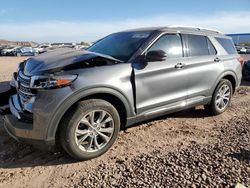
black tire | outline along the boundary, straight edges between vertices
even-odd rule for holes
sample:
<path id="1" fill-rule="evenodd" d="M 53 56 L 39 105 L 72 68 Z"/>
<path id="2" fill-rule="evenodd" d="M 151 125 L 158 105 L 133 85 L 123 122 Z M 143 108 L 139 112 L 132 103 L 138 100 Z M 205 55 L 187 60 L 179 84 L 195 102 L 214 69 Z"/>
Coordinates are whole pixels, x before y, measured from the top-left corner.
<path id="1" fill-rule="evenodd" d="M 213 94 L 212 99 L 210 103 L 210 104 L 204 106 L 206 110 L 212 114 L 213 115 L 218 115 L 226 111 L 229 106 L 230 106 L 233 90 L 232 84 L 229 80 L 225 79 L 222 79 L 217 86 Z M 229 96 L 229 100 L 227 104 L 223 109 L 221 109 L 216 105 L 216 101 L 218 93 L 222 86 L 226 86 L 225 85 L 229 87 L 230 92 Z"/>
<path id="2" fill-rule="evenodd" d="M 98 99 L 89 99 L 91 100 L 81 101 L 67 113 L 63 119 L 60 125 L 60 142 L 62 146 L 67 153 L 74 158 L 78 160 L 87 160 L 98 157 L 108 151 L 108 150 L 114 143 L 118 135 L 120 128 L 120 120 L 119 115 L 117 111 L 113 105 L 106 101 Z M 105 111 L 113 119 L 112 123 L 113 127 L 113 132 L 111 137 L 110 135 L 110 139 L 102 148 L 97 151 L 90 152 L 84 151 L 80 148 L 82 146 L 77 145 L 78 140 L 76 140 L 76 131 L 79 127 L 79 123 L 86 114 L 91 113 L 96 110 Z M 93 134 L 92 137 L 86 137 L 92 139 L 92 144 L 93 140 Z"/>

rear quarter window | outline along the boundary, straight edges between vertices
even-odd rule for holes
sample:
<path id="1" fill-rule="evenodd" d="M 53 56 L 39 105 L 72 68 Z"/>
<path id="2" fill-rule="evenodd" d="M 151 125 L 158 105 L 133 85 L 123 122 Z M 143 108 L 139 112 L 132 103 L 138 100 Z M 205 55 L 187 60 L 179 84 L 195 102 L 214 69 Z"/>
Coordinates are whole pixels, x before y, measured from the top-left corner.
<path id="1" fill-rule="evenodd" d="M 216 37 L 215 38 L 225 50 L 228 54 L 237 54 L 237 52 L 232 40 L 231 39 Z"/>

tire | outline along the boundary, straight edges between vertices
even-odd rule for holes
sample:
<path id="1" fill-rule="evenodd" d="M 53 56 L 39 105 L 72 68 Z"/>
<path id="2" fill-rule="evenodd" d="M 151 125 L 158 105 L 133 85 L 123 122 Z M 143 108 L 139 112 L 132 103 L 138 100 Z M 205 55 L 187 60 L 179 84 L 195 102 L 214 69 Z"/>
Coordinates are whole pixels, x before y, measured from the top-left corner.
<path id="1" fill-rule="evenodd" d="M 230 81 L 226 79 L 222 79 L 217 86 L 213 94 L 212 99 L 210 103 L 210 104 L 204 106 L 206 110 L 207 110 L 214 115 L 218 115 L 226 111 L 229 106 L 230 106 L 233 90 L 233 89 L 232 85 Z M 223 99 L 220 94 L 222 94 L 225 90 L 224 97 Z M 223 101 L 225 105 L 223 107 Z M 223 88 L 225 89 L 223 92 Z M 227 98 L 228 100 L 225 99 Z"/>
<path id="2" fill-rule="evenodd" d="M 74 158 L 78 160 L 87 160 L 98 157 L 108 151 L 108 150 L 114 143 L 118 135 L 120 128 L 120 120 L 119 115 L 115 107 L 106 101 L 98 99 L 89 99 L 91 100 L 81 101 L 66 114 L 61 123 L 59 132 L 60 134 L 60 142 L 62 146 L 67 153 Z"/>

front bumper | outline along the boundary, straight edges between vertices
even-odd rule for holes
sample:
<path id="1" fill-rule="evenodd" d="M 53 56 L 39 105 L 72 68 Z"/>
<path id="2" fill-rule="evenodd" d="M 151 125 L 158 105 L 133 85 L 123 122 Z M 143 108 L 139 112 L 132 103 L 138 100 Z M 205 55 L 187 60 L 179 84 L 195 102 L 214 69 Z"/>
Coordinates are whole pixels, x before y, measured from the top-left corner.
<path id="1" fill-rule="evenodd" d="M 4 127 L 7 133 L 13 138 L 18 141 L 20 141 L 29 144 L 34 145 L 34 146 L 39 148 L 40 149 L 49 150 L 53 149 L 55 144 L 54 140 L 48 141 L 44 140 L 40 140 L 36 139 L 36 131 L 33 130 L 33 125 L 30 123 L 23 122 L 18 120 L 14 115 L 10 114 L 3 116 L 4 123 Z"/>
<path id="2" fill-rule="evenodd" d="M 18 141 L 24 142 L 32 145 L 37 146 L 42 149 L 52 149 L 55 144 L 55 139 L 49 140 L 44 139 L 41 129 L 38 129 L 33 126 L 33 121 L 27 120 L 29 118 L 25 118 L 28 116 L 27 113 L 23 112 L 19 102 L 18 100 L 18 96 L 16 95 L 12 95 L 9 100 L 9 107 L 12 114 L 8 114 L 3 116 L 4 123 L 4 127 L 7 133 L 13 138 Z"/>
<path id="3" fill-rule="evenodd" d="M 18 94 L 11 95 L 9 101 L 9 106 L 11 113 L 4 116 L 4 125 L 7 132 L 14 138 L 19 141 L 22 141 L 33 145 L 37 145 L 41 148 L 52 149 L 55 144 L 56 140 L 56 133 L 53 131 L 57 129 L 58 124 L 52 123 L 51 124 L 52 120 L 59 122 L 61 117 L 55 115 L 56 113 L 61 112 L 61 107 L 64 103 L 66 97 L 72 95 L 72 89 L 69 87 L 64 87 L 64 88 L 49 90 L 42 90 L 37 93 L 34 101 L 30 100 L 23 105 Z M 31 108 L 32 113 L 26 109 Z"/>

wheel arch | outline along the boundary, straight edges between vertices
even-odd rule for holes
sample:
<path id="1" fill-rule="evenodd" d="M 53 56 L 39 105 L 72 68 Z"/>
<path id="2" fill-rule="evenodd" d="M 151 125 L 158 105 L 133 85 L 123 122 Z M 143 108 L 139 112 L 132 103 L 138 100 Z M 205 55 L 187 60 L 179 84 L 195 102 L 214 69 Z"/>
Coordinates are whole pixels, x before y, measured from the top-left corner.
<path id="1" fill-rule="evenodd" d="M 235 73 L 231 71 L 227 71 L 225 72 L 219 76 L 217 80 L 216 81 L 215 85 L 213 87 L 213 91 L 212 89 L 213 93 L 219 83 L 222 79 L 226 79 L 230 81 L 232 85 L 233 89 L 233 94 L 236 90 L 237 82 L 237 77 Z"/>
<path id="2" fill-rule="evenodd" d="M 84 100 L 96 98 L 97 99 L 102 99 L 107 101 L 111 103 L 117 110 L 120 116 L 122 124 L 120 125 L 125 126 L 127 118 L 133 115 L 134 115 L 134 111 L 127 97 L 119 91 L 113 88 L 99 87 L 97 88 L 85 89 L 80 91 L 66 99 L 60 106 L 54 115 L 52 120 L 51 120 L 49 125 L 50 125 L 47 131 L 47 139 L 49 140 L 53 140 L 56 138 L 57 132 L 59 128 L 60 123 L 65 114 L 78 102 Z"/>

